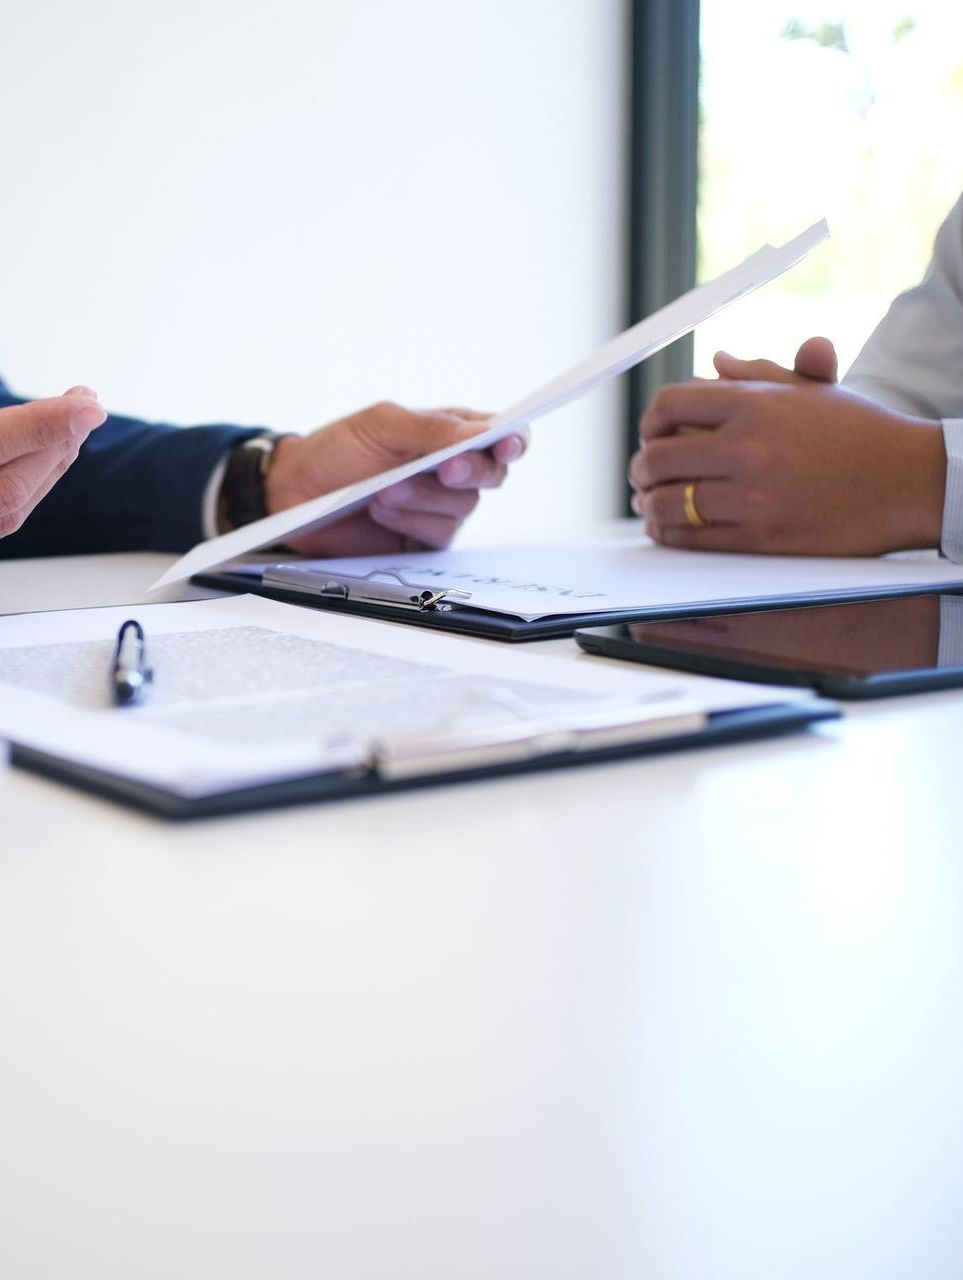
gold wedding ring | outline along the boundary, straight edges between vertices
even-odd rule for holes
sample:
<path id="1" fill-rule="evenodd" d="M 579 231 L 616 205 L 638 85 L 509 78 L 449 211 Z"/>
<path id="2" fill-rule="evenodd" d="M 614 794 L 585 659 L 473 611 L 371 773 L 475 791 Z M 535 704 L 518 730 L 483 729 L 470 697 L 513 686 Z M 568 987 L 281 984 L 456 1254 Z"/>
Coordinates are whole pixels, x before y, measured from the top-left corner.
<path id="1" fill-rule="evenodd" d="M 683 491 L 683 510 L 686 521 L 691 527 L 705 527 L 709 523 L 702 515 L 698 509 L 695 497 L 696 482 L 690 481 L 685 483 Z"/>

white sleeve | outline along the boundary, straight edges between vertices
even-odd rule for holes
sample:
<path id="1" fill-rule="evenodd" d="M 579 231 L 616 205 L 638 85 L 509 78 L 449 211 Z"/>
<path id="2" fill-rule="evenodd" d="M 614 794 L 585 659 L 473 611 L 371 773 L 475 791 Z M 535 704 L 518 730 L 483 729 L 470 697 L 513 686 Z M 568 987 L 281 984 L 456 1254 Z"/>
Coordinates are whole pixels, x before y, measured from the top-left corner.
<path id="1" fill-rule="evenodd" d="M 941 539 L 941 552 L 955 562 L 963 562 L 963 327 L 963 199 L 961 195 L 937 234 L 933 257 L 921 284 L 897 297 L 844 378 L 845 385 L 894 410 L 932 419 L 942 419 L 947 471 Z"/>
<path id="2" fill-rule="evenodd" d="M 937 234 L 934 255 L 921 284 L 897 297 L 844 378 L 844 384 L 880 403 L 897 410 L 934 419 L 963 419 L 963 197 L 959 199 Z"/>

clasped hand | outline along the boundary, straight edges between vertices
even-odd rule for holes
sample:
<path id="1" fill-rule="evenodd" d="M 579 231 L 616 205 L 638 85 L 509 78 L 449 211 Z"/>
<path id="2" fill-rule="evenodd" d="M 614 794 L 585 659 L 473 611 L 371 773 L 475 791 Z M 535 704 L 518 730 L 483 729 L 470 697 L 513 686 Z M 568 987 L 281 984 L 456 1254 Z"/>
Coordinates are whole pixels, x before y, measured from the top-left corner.
<path id="1" fill-rule="evenodd" d="M 640 421 L 641 450 L 631 460 L 629 478 L 636 492 L 632 503 L 654 540 L 670 546 L 722 551 L 831 555 L 873 555 L 896 549 L 939 546 L 946 464 L 940 424 L 887 409 L 836 384 L 836 355 L 828 340 L 815 338 L 802 345 L 792 371 L 769 361 L 741 361 L 720 352 L 715 361 L 720 380 L 702 380 L 661 390 Z"/>

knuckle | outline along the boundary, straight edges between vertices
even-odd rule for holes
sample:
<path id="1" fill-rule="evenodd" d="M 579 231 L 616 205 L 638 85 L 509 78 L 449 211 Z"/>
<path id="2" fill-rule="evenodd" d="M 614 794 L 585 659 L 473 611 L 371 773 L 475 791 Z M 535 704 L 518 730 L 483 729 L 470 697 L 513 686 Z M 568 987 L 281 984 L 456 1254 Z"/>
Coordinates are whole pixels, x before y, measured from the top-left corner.
<path id="1" fill-rule="evenodd" d="M 0 474 L 0 512 L 16 512 L 29 506 L 33 492 L 33 487 L 28 481 L 21 468 L 14 464 L 4 469 Z"/>
<path id="2" fill-rule="evenodd" d="M 392 401 L 386 400 L 381 400 L 370 405 L 366 412 L 374 418 L 379 419 L 391 419 L 396 417 L 403 411 L 400 405 Z"/>
<path id="3" fill-rule="evenodd" d="M 659 534 L 656 540 L 664 545 L 680 547 L 686 545 L 687 539 L 687 531 L 680 527 L 672 526 L 663 526 L 659 528 Z"/>
<path id="4" fill-rule="evenodd" d="M 419 532 L 415 535 L 428 546 L 440 549 L 446 547 L 451 541 L 457 531 L 460 522 L 454 518 L 436 521 L 431 528 Z"/>
<path id="5" fill-rule="evenodd" d="M 69 414 L 62 405 L 53 410 L 37 403 L 23 407 L 29 411 L 25 421 L 24 439 L 28 447 L 37 450 L 66 442 L 70 435 L 70 423 Z"/>
<path id="6" fill-rule="evenodd" d="M 60 460 L 54 469 L 53 478 L 54 482 L 59 481 L 77 458 L 75 454 L 72 456 L 68 455 Z"/>
<path id="7" fill-rule="evenodd" d="M 772 458 L 772 448 L 766 440 L 755 434 L 740 433 L 731 435 L 726 443 L 726 448 L 730 464 L 741 474 L 757 474 L 766 470 Z"/>
<path id="8" fill-rule="evenodd" d="M 650 405 L 658 409 L 670 408 L 674 406 L 678 399 L 678 395 L 682 388 L 679 384 L 667 384 L 658 391 Z"/>
<path id="9" fill-rule="evenodd" d="M 661 423 L 671 417 L 673 402 L 672 393 L 674 389 L 670 387 L 663 387 L 651 400 L 641 418 L 639 426 L 639 434 L 642 441 L 647 441 L 652 432 L 657 431 Z"/>
<path id="10" fill-rule="evenodd" d="M 645 510 L 648 516 L 657 523 L 664 523 L 671 515 L 671 503 L 669 494 L 663 489 L 656 489 L 647 495 L 645 501 Z"/>
<path id="11" fill-rule="evenodd" d="M 642 487 L 658 482 L 658 479 L 666 473 L 666 462 L 671 457 L 672 445 L 670 441 L 663 439 L 656 439 L 646 443 L 645 449 L 640 451 L 633 457 L 633 462 L 636 466 L 636 474 Z"/>
<path id="12" fill-rule="evenodd" d="M 452 513 L 461 518 L 473 510 L 479 499 L 479 491 L 475 486 L 455 489 L 443 489 L 426 497 L 425 509 L 435 510 L 440 514 Z"/>
<path id="13" fill-rule="evenodd" d="M 27 514 L 25 509 L 0 509 L 0 538 L 8 536 L 16 531 L 22 526 Z"/>

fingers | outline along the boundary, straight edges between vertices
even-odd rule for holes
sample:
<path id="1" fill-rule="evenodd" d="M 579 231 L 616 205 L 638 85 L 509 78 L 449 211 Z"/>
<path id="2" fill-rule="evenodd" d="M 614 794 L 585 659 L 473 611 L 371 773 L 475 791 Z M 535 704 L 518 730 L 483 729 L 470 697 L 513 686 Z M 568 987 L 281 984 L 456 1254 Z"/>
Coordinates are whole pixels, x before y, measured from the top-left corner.
<path id="1" fill-rule="evenodd" d="M 527 450 L 530 440 L 530 429 L 527 424 L 519 428 L 517 432 L 498 441 L 492 446 L 492 452 L 496 460 L 504 465 L 508 465 L 522 457 Z"/>
<path id="2" fill-rule="evenodd" d="M 402 541 L 397 534 L 376 522 L 371 516 L 369 507 L 365 507 L 322 529 L 310 531 L 291 539 L 290 545 L 301 554 L 314 557 L 362 556 L 394 553 L 398 551 Z"/>
<path id="3" fill-rule="evenodd" d="M 651 403 L 641 419 L 640 434 L 643 440 L 651 440 L 662 436 L 673 435 L 683 426 L 715 428 L 727 420 L 747 396 L 754 393 L 752 386 L 743 381 L 735 382 L 724 381 L 718 382 L 707 381 L 669 386 L 662 389 Z"/>
<path id="4" fill-rule="evenodd" d="M 834 346 L 829 339 L 822 337 L 814 337 L 807 340 L 800 346 L 795 359 L 795 373 L 811 380 L 835 383 L 838 379 L 838 361 Z"/>
<path id="5" fill-rule="evenodd" d="M 34 452 L 81 442 L 89 433 L 106 419 L 106 412 L 85 388 L 76 388 L 63 396 L 0 409 L 0 464 Z"/>
<path id="6" fill-rule="evenodd" d="M 675 481 L 728 478 L 738 470 L 737 458 L 716 433 L 702 431 L 679 436 L 658 438 L 647 443 L 644 449 L 637 452 L 630 461 L 629 480 L 635 489 L 645 490 Z"/>
<path id="7" fill-rule="evenodd" d="M 441 463 L 437 469 L 437 474 L 443 484 L 453 487 L 466 488 L 494 488 L 500 486 L 507 474 L 507 467 L 525 453 L 529 440 L 529 430 L 526 425 L 516 433 L 499 440 L 488 451 L 470 451 Z"/>
<path id="8" fill-rule="evenodd" d="M 504 464 L 497 462 L 489 451 L 472 451 L 447 460 L 438 466 L 436 474 L 442 485 L 452 488 L 463 489 L 496 488 L 504 481 L 508 469 Z"/>
<path id="9" fill-rule="evenodd" d="M 400 461 L 413 459 L 450 446 L 480 433 L 484 428 L 484 417 L 465 418 L 445 410 L 415 412 L 389 402 L 382 402 L 362 411 L 348 419 L 358 440 L 383 455 L 387 454 Z"/>
<path id="10" fill-rule="evenodd" d="M 385 528 L 412 539 L 426 547 L 433 548 L 444 548 L 451 542 L 461 523 L 461 518 L 433 511 L 421 511 L 387 506 L 372 500 L 368 509 L 373 521 Z"/>
<path id="11" fill-rule="evenodd" d="M 458 489 L 445 486 L 435 474 L 411 478 L 375 496 L 369 504 L 368 510 L 372 520 L 384 528 L 411 538 L 428 547 L 443 547 L 448 545 L 462 522 L 473 511 L 479 500 L 477 489 Z"/>
<path id="12" fill-rule="evenodd" d="M 489 450 L 470 449 L 471 438 L 484 431 L 489 418 L 474 410 L 447 410 L 413 411 L 389 402 L 382 402 L 317 429 L 304 437 L 288 438 L 277 445 L 266 479 L 266 506 L 271 513 L 356 482 L 455 445 L 465 446 L 465 453 L 445 462 L 442 475 L 445 486 L 470 490 L 497 486 L 504 480 L 507 463 L 525 451 L 528 429 L 521 428 Z"/>
<path id="13" fill-rule="evenodd" d="M 813 337 L 803 343 L 796 354 L 794 368 L 790 370 L 773 361 L 763 359 L 749 360 L 739 359 L 724 351 L 717 352 L 713 358 L 714 365 L 721 378 L 730 380 L 761 381 L 791 383 L 803 379 L 833 383 L 838 380 L 838 361 L 832 341 L 823 337 Z"/>
<path id="14" fill-rule="evenodd" d="M 50 490 L 76 458 L 79 445 L 72 439 L 69 443 L 42 450 L 37 450 L 16 458 L 0 467 L 0 537 L 9 535 L 19 529 L 31 512 Z"/>
<path id="15" fill-rule="evenodd" d="M 690 524 L 685 513 L 685 484 L 666 485 L 644 494 L 637 494 L 633 500 L 633 507 L 644 520 L 647 535 L 663 546 L 706 551 L 756 552 L 762 549 L 757 531 L 741 519 L 740 496 L 735 486 L 727 481 L 698 481 L 692 496 L 698 513 L 707 523 L 701 526 Z"/>
<path id="16" fill-rule="evenodd" d="M 686 483 L 666 484 L 635 496 L 632 501 L 633 509 L 650 524 L 663 529 L 675 526 L 693 528 L 686 516 L 684 499 Z M 725 481 L 703 480 L 697 482 L 693 496 L 698 513 L 707 523 L 703 528 L 710 526 L 729 525 L 737 523 L 734 506 L 734 486 Z"/>
<path id="17" fill-rule="evenodd" d="M 54 450 L 55 460 L 49 471 L 34 492 L 31 510 L 37 507 L 63 476 L 77 458 L 79 450 L 79 446 L 66 446 L 57 457 Z"/>
<path id="18" fill-rule="evenodd" d="M 478 489 L 467 489 L 450 487 L 442 483 L 437 475 L 427 474 L 413 477 L 382 491 L 371 499 L 371 504 L 395 512 L 403 510 L 449 516 L 461 521 L 475 509 L 479 499 Z"/>
<path id="19" fill-rule="evenodd" d="M 718 351 L 713 358 L 713 364 L 721 378 L 731 380 L 781 382 L 792 382 L 796 380 L 794 372 L 772 361 L 764 359 L 746 360 L 737 358 L 724 351 Z"/>
<path id="20" fill-rule="evenodd" d="M 423 411 L 410 411 L 398 405 L 384 402 L 359 413 L 351 419 L 359 436 L 371 439 L 377 447 L 400 458 L 415 458 L 453 445 L 482 432 L 491 415 L 464 408 Z M 524 455 L 529 441 L 529 429 L 526 425 L 491 446 L 489 463 L 469 460 L 469 469 L 456 465 L 461 459 L 452 459 L 443 464 L 445 483 L 468 487 L 496 487 L 505 477 L 504 467 Z M 479 451 L 475 458 L 486 457 Z"/>
<path id="21" fill-rule="evenodd" d="M 470 421 L 482 422 L 491 420 L 492 414 L 461 406 L 448 406 L 437 411 Z"/>
<path id="22" fill-rule="evenodd" d="M 766 550 L 751 532 L 742 526 L 731 524 L 710 525 L 703 528 L 696 528 L 686 525 L 661 526 L 646 522 L 646 534 L 660 545 L 690 550 L 757 554 Z"/>

